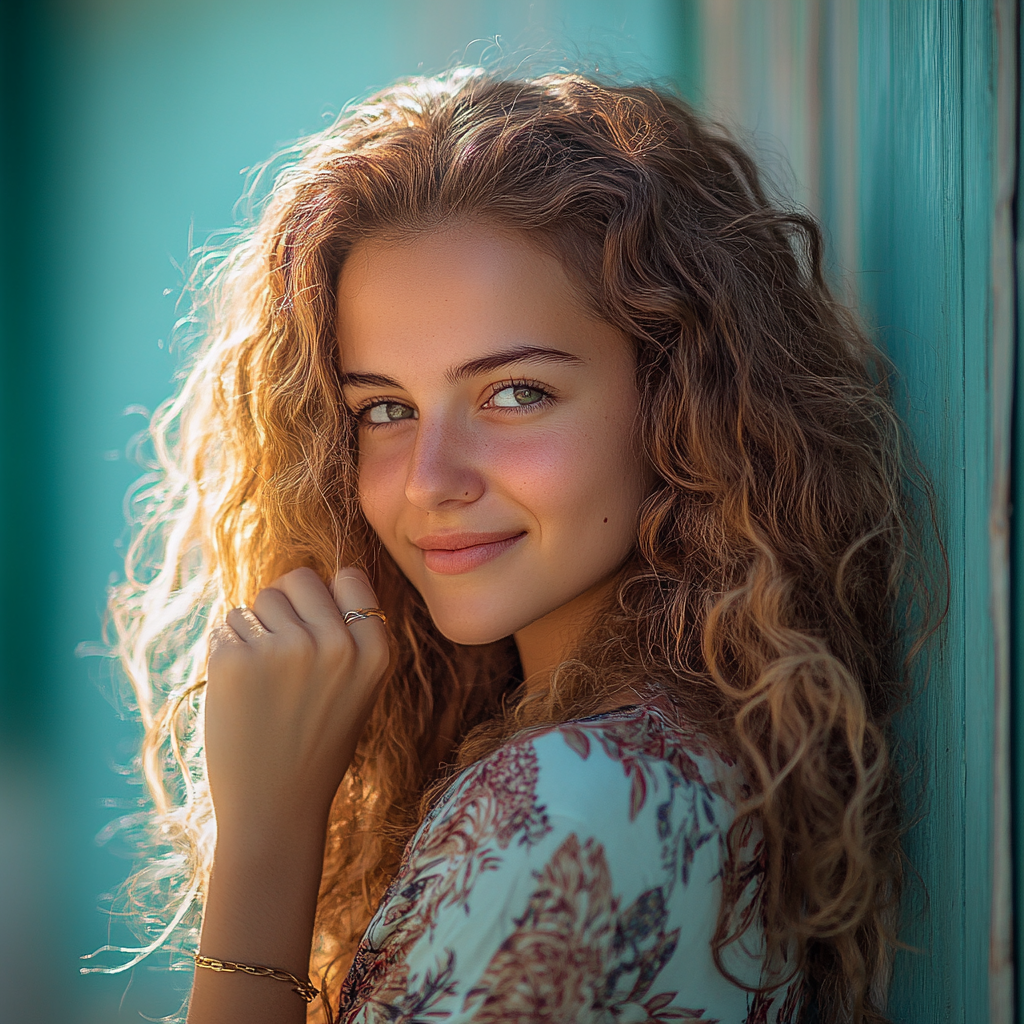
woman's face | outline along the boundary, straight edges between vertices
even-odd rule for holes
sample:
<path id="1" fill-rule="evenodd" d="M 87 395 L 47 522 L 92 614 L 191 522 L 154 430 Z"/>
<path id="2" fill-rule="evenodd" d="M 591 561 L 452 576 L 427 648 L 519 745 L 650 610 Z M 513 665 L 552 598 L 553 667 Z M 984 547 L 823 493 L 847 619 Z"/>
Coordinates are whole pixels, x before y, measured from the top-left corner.
<path id="1" fill-rule="evenodd" d="M 359 498 L 364 515 L 396 563 L 423 597 L 437 628 L 454 642 L 480 645 L 518 632 L 598 587 L 620 566 L 634 544 L 638 509 L 650 476 L 630 441 L 638 406 L 631 346 L 624 334 L 588 314 L 558 261 L 530 244 L 526 236 L 470 223 L 418 234 L 403 241 L 376 239 L 358 244 L 344 265 L 338 288 L 338 332 L 346 403 L 359 417 Z"/>

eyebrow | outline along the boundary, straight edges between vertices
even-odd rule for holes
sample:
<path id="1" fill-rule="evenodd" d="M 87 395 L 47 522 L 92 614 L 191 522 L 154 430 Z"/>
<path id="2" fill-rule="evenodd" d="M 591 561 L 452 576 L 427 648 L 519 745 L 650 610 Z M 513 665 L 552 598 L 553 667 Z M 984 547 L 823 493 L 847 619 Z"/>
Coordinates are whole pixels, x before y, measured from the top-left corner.
<path id="1" fill-rule="evenodd" d="M 584 365 L 584 360 L 572 354 L 559 350 L 527 345 L 523 345 L 471 360 L 446 370 L 444 377 L 447 383 L 453 386 L 468 378 L 524 361 L 563 363 Z M 351 372 L 341 374 L 341 385 L 371 387 L 402 388 L 401 384 L 391 377 L 374 373 Z"/>

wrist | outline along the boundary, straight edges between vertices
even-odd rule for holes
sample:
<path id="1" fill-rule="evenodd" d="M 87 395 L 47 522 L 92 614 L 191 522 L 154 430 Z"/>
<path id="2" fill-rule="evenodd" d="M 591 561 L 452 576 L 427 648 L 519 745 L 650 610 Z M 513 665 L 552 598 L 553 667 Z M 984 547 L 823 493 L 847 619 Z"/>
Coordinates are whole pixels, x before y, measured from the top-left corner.
<path id="1" fill-rule="evenodd" d="M 228 830 L 217 838 L 205 908 L 200 951 L 207 956 L 269 966 L 300 974 L 307 969 L 323 863 L 324 830 L 302 830 L 251 828 Z"/>

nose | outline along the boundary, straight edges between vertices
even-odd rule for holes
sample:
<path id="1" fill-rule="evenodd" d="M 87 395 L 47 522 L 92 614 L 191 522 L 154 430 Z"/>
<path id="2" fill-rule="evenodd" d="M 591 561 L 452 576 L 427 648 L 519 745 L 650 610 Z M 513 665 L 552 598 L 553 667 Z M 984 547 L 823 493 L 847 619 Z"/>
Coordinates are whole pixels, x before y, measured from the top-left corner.
<path id="1" fill-rule="evenodd" d="M 406 481 L 405 492 L 410 503 L 426 511 L 446 511 L 477 500 L 485 491 L 485 479 L 475 464 L 473 440 L 469 431 L 451 418 L 426 417 L 421 414 L 417 427 L 416 439 L 411 452 Z"/>

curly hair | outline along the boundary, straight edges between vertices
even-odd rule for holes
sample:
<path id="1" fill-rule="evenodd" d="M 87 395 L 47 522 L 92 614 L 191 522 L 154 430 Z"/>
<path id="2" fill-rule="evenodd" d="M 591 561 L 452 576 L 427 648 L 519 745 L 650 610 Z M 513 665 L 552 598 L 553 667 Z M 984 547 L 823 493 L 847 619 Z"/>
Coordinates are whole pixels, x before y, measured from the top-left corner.
<path id="1" fill-rule="evenodd" d="M 750 157 L 729 134 L 665 91 L 562 74 L 519 80 L 465 68 L 436 77 L 408 79 L 348 108 L 330 128 L 299 143 L 252 224 L 201 278 L 195 311 L 203 336 L 181 390 L 152 419 L 155 470 L 133 495 L 138 517 L 125 580 L 111 592 L 108 623 L 146 728 L 142 759 L 163 854 L 135 877 L 135 899 L 153 889 L 165 908 L 153 945 L 195 924 L 212 854 L 212 809 L 202 776 L 202 679 L 211 626 L 284 571 L 307 565 L 327 580 L 341 563 L 365 566 L 393 626 L 393 657 L 384 689 L 332 809 L 313 955 L 320 970 L 344 967 L 428 802 L 454 771 L 489 753 L 519 728 L 591 714 L 606 694 L 631 685 L 662 696 L 743 765 L 751 788 L 729 840 L 755 815 L 764 835 L 764 928 L 769 958 L 783 954 L 812 980 L 824 1021 L 885 1022 L 884 985 L 904 871 L 899 786 L 891 752 L 891 719 L 907 694 L 909 657 L 919 649 L 928 615 L 919 561 L 910 480 L 920 471 L 891 401 L 889 368 L 851 313 L 834 297 L 824 279 L 822 234 L 812 219 L 771 197 Z M 658 479 L 640 511 L 637 542 L 584 643 L 557 668 L 549 686 L 524 698 L 512 639 L 476 648 L 447 641 L 361 516 L 356 497 L 357 435 L 342 398 L 335 326 L 335 284 L 348 252 L 362 239 L 427 231 L 456 219 L 474 219 L 521 232 L 560 260 L 592 311 L 630 337 L 635 348 L 643 444 Z M 716 937 L 716 957 L 742 928 L 730 902 L 733 844 Z"/>

